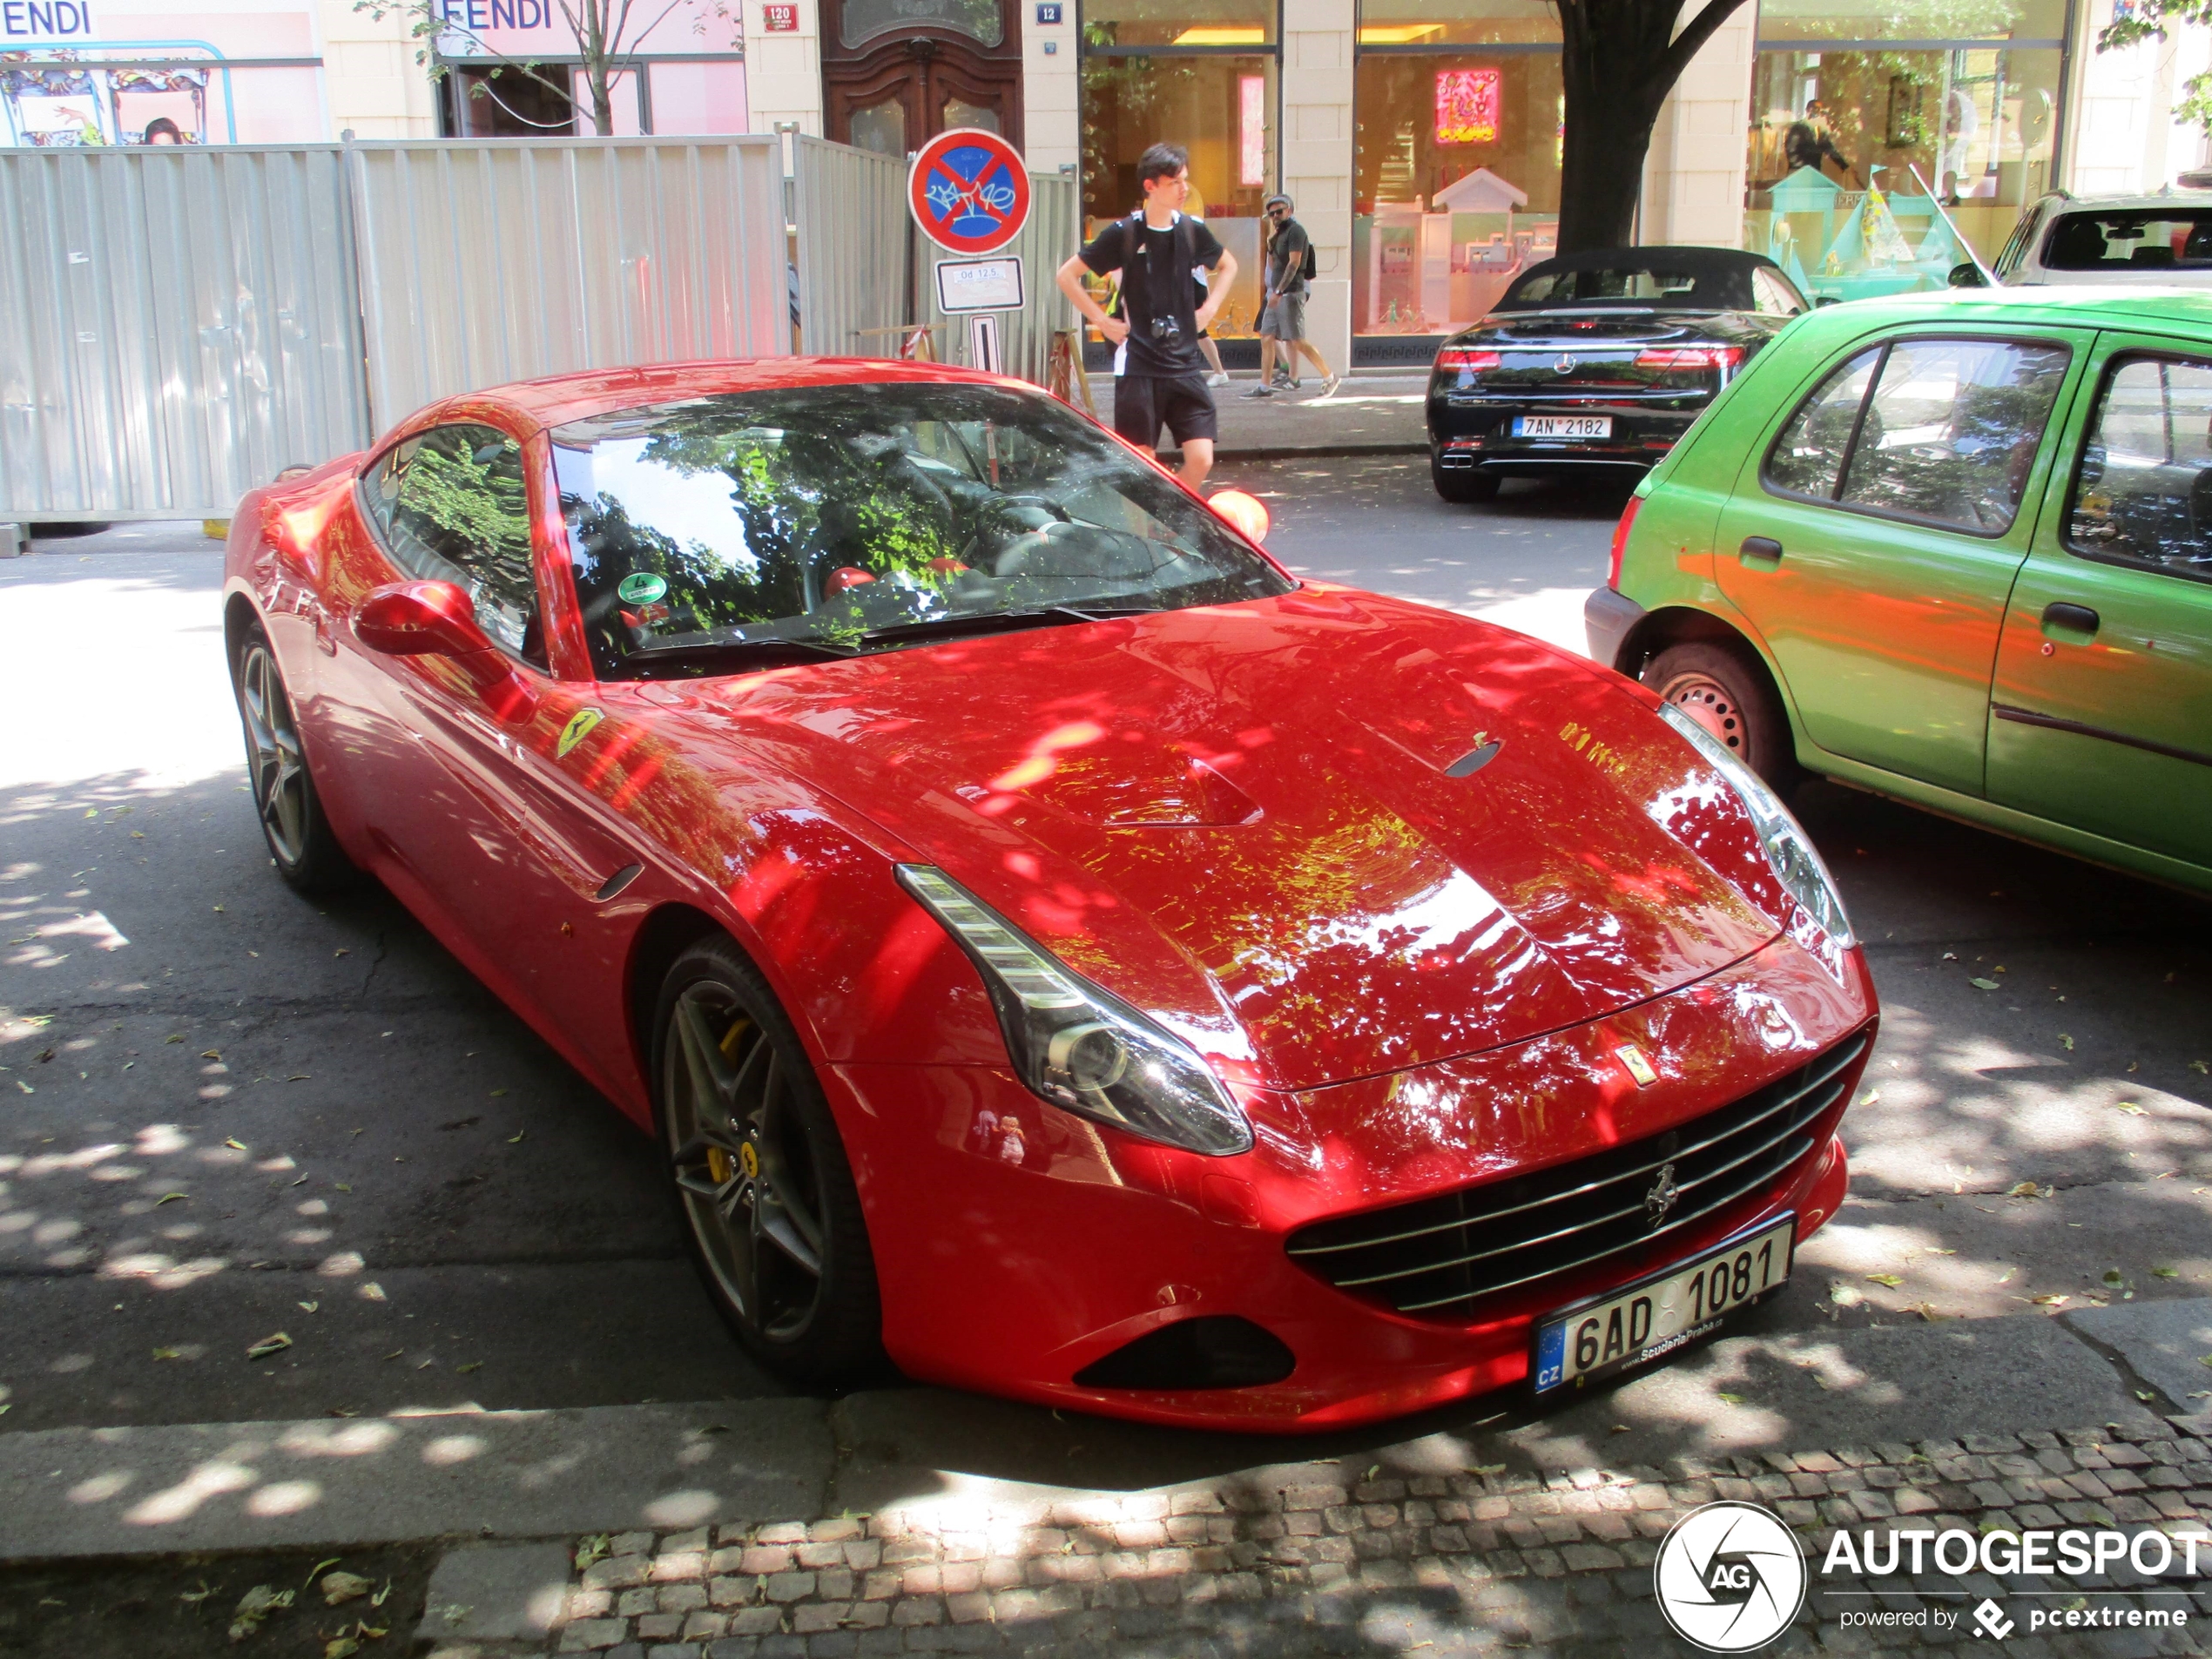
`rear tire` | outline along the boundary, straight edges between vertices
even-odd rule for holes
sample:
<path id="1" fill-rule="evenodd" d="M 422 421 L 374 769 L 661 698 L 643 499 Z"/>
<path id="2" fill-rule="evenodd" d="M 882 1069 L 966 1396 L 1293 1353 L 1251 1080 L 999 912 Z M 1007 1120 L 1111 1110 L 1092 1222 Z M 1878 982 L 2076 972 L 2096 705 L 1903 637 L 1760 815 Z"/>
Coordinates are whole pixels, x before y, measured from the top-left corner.
<path id="1" fill-rule="evenodd" d="M 846 1387 L 883 1372 L 880 1302 L 867 1226 L 841 1139 L 804 1047 L 759 972 L 727 938 L 710 937 L 687 949 L 668 971 L 658 1001 L 652 1073 L 660 1141 L 671 1159 L 671 1190 L 689 1247 L 718 1310 L 753 1359 L 784 1378 L 812 1388 Z"/>
<path id="2" fill-rule="evenodd" d="M 1683 710 L 1772 787 L 1786 790 L 1799 779 L 1789 724 L 1779 700 L 1765 676 L 1732 649 L 1710 643 L 1686 643 L 1661 651 L 1643 669 L 1641 681 L 1665 702 Z"/>
<path id="3" fill-rule="evenodd" d="M 294 890 L 309 896 L 326 894 L 347 886 L 358 873 L 330 826 L 305 756 L 293 705 L 264 627 L 257 620 L 246 629 L 233 663 L 234 690 L 243 725 L 253 800 L 267 848 L 281 878 Z"/>
<path id="4" fill-rule="evenodd" d="M 1455 504 L 1478 504 L 1494 501 L 1499 493 L 1501 480 L 1494 475 L 1475 469 L 1448 469 L 1442 467 L 1433 454 L 1431 463 L 1432 482 L 1438 496 L 1444 501 Z"/>

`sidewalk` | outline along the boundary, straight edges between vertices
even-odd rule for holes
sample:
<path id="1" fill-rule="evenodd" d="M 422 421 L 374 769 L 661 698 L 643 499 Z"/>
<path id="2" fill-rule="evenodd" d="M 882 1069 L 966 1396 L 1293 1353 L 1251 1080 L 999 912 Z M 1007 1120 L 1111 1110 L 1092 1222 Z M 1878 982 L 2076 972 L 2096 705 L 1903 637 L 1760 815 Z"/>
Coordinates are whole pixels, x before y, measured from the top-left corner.
<path id="1" fill-rule="evenodd" d="M 1253 460 L 1309 455 L 1426 453 L 1425 405 L 1426 374 L 1347 376 L 1333 397 L 1323 397 L 1320 380 L 1309 374 L 1298 393 L 1279 390 L 1270 399 L 1254 399 L 1244 396 L 1258 383 L 1256 373 L 1233 373 L 1230 385 L 1212 388 L 1220 419 L 1216 458 Z M 1091 395 L 1101 419 L 1111 422 L 1114 378 L 1109 374 L 1090 374 Z M 1169 449 L 1163 457 L 1174 458 L 1177 452 Z"/>
<path id="2" fill-rule="evenodd" d="M 1479 1421 L 1467 1410 L 1308 1441 L 1179 1434 L 921 1388 L 801 1399 L 0 1434 L 0 1563 L 170 1560 L 184 1584 L 192 1552 L 294 1549 L 330 1556 L 407 1541 L 454 1540 L 429 1579 L 418 1640 L 448 1659 L 607 1651 L 622 1659 L 813 1659 L 915 1651 L 1135 1655 L 1486 1652 L 1502 1647 L 1611 1656 L 1660 1630 L 1649 1598 L 1655 1542 L 1686 1508 L 1730 1497 L 1774 1507 L 1822 1561 L 1831 1531 L 1903 1517 L 1939 1532 L 2101 1526 L 2186 1534 L 2212 1521 L 2212 1422 L 2194 1385 L 2212 1339 L 2212 1302 L 2173 1300 L 2085 1312 L 1838 1329 L 1824 1338 L 1728 1336 L 1618 1386 L 1537 1415 L 1507 1395 Z M 2212 1575 L 2188 1581 L 1866 1582 L 1816 1579 L 1797 1649 L 1869 1645 L 1838 1621 L 1857 1595 L 1902 1608 L 2001 1594 L 2023 1623 L 2033 1607 L 2188 1611 L 2184 1627 L 2064 1633 L 2024 1653 L 2201 1652 Z"/>

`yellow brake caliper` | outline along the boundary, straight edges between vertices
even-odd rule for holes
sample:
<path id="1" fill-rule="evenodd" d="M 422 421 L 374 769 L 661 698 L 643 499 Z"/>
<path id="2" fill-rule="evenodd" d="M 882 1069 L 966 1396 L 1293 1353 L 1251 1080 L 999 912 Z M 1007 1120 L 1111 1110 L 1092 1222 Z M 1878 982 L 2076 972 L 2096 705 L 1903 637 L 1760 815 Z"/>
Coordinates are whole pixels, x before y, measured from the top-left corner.
<path id="1" fill-rule="evenodd" d="M 733 1168 L 732 1156 L 720 1147 L 710 1146 L 707 1152 L 711 1178 L 718 1188 L 731 1178 Z M 718 1045 L 725 1058 L 735 1062 L 737 1045 L 750 1025 L 748 1021 L 740 1016 L 733 1023 Z"/>

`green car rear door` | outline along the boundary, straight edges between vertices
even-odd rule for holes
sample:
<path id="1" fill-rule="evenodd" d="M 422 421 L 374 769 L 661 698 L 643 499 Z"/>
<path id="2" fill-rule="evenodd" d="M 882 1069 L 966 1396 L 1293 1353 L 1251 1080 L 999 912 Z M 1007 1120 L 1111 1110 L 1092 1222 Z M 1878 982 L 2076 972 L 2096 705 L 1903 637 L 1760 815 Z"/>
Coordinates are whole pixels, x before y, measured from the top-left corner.
<path id="1" fill-rule="evenodd" d="M 1987 787 L 1991 800 L 2169 857 L 2212 867 L 2212 350 L 2184 341 L 2109 333 L 2101 335 L 2065 435 L 2063 463 L 2054 469 L 2033 550 L 2020 570 L 2005 618 L 1991 696 Z"/>
<path id="2" fill-rule="evenodd" d="M 1991 677 L 2009 592 L 2027 551 L 2052 456 L 2050 416 L 2094 336 L 2087 329 L 1918 325 L 1888 329 L 1824 361 L 1745 461 L 1713 543 L 1716 583 L 1761 636 L 1785 681 L 1807 738 L 1830 752 L 1975 796 L 1982 794 Z"/>

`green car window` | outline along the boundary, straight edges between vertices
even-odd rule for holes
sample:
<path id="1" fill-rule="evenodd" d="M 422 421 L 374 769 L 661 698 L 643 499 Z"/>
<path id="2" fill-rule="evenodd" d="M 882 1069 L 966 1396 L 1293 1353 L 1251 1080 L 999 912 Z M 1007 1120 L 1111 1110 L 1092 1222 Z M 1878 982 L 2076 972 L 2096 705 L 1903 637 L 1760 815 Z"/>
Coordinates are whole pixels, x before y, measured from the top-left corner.
<path id="1" fill-rule="evenodd" d="M 2137 356 L 2121 359 L 2108 373 L 2074 481 L 2067 540 L 2074 550 L 2178 573 L 2212 578 L 2212 364 L 2192 360 Z"/>
<path id="2" fill-rule="evenodd" d="M 468 590 L 487 636 L 512 656 L 544 666 L 522 452 L 516 439 L 487 426 L 458 423 L 439 426 L 393 447 L 362 482 L 362 502 L 394 563 L 415 578 L 451 582 Z"/>
<path id="3" fill-rule="evenodd" d="M 2000 534 L 2011 526 L 2068 361 L 2068 351 L 2059 345 L 1970 339 L 1905 339 L 1892 343 L 1861 420 L 1839 499 L 1843 503 L 1939 523 L 1983 534 Z"/>
<path id="4" fill-rule="evenodd" d="M 1781 492 L 1826 499 L 1833 497 L 1881 348 L 1878 347 L 1859 354 L 1835 371 L 1801 408 L 1784 429 L 1769 459 L 1765 477 L 1770 487 Z"/>

